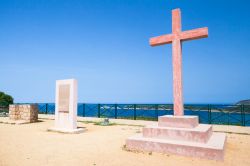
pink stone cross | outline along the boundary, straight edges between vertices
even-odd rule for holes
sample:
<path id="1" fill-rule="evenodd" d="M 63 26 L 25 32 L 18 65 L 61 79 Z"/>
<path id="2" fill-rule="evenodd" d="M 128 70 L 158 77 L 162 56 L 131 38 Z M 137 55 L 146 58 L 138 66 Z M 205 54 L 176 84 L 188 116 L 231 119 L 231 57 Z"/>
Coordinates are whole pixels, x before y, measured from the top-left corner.
<path id="1" fill-rule="evenodd" d="M 150 44 L 151 46 L 155 46 L 172 43 L 173 73 L 173 79 L 174 107 L 174 115 L 176 116 L 180 116 L 184 115 L 183 108 L 183 100 L 182 79 L 182 45 L 181 47 L 182 41 L 185 41 L 191 40 L 208 37 L 208 29 L 207 27 L 203 28 L 200 28 L 192 30 L 185 31 L 181 31 L 181 14 L 180 9 L 176 9 L 172 10 L 172 34 L 170 34 L 154 37 L 150 39 Z"/>

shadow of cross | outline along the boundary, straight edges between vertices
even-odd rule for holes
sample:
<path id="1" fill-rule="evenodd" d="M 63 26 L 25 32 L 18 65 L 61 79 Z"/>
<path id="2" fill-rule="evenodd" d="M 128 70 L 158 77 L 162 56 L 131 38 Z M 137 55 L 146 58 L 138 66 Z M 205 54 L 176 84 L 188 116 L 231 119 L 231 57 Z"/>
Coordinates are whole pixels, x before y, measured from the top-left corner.
<path id="1" fill-rule="evenodd" d="M 155 46 L 172 43 L 172 49 L 173 77 L 174 109 L 174 115 L 176 116 L 180 116 L 184 115 L 183 108 L 183 101 L 182 70 L 182 46 L 181 48 L 182 41 L 185 41 L 197 39 L 208 37 L 208 29 L 207 27 L 191 30 L 185 31 L 181 31 L 181 14 L 180 9 L 176 9 L 172 10 L 172 34 L 169 34 L 150 38 L 150 44 L 151 46 Z"/>

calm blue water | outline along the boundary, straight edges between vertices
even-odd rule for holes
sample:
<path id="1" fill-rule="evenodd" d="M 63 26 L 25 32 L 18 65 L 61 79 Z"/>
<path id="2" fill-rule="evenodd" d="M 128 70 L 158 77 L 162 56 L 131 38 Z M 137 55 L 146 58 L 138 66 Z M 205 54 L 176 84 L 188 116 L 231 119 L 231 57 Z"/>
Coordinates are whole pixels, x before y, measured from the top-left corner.
<path id="1" fill-rule="evenodd" d="M 100 117 L 119 118 L 129 118 L 133 119 L 135 115 L 138 120 L 144 118 L 152 120 L 157 120 L 157 116 L 168 115 L 173 115 L 173 110 L 172 105 L 168 104 L 162 104 L 158 105 L 152 104 L 137 104 L 136 106 L 132 104 L 99 104 L 101 105 L 95 104 L 84 104 L 78 103 L 78 116 L 94 117 L 98 117 L 98 113 Z M 212 105 L 208 106 L 208 104 L 194 104 L 190 105 L 185 105 L 185 112 L 184 110 L 185 115 L 195 115 L 199 116 L 200 123 L 225 124 L 250 126 L 250 106 L 246 106 L 242 110 L 241 106 L 233 105 L 224 105 L 220 104 Z M 54 114 L 55 110 L 55 104 L 51 103 L 47 104 L 42 103 L 38 104 L 39 108 L 39 112 L 42 113 Z"/>

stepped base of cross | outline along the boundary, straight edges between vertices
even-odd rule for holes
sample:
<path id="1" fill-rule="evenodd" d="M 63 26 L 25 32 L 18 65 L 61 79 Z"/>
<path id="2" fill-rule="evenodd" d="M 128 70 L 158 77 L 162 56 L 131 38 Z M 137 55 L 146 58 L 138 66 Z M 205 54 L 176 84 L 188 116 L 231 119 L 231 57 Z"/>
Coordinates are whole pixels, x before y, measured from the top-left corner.
<path id="1" fill-rule="evenodd" d="M 202 124 L 198 124 L 198 116 L 176 116 L 166 115 L 164 116 L 160 116 L 159 119 L 158 124 L 144 127 L 142 131 L 142 134 L 138 134 L 134 136 L 130 137 L 126 140 L 126 149 L 134 151 L 144 151 L 166 153 L 170 153 L 182 155 L 186 156 L 202 158 L 216 160 L 224 160 L 224 154 L 226 138 L 226 133 L 216 133 L 212 132 L 212 125 Z"/>

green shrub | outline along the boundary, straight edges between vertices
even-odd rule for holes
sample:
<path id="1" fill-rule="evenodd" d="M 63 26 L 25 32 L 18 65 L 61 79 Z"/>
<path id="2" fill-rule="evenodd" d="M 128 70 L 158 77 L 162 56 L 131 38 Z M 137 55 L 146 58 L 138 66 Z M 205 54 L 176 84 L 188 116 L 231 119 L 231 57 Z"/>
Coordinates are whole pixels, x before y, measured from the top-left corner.
<path id="1" fill-rule="evenodd" d="M 12 96 L 9 95 L 4 93 L 5 92 L 0 92 L 0 106 L 4 107 L 8 107 L 10 105 L 8 104 L 13 104 L 13 100 L 14 100 Z"/>

